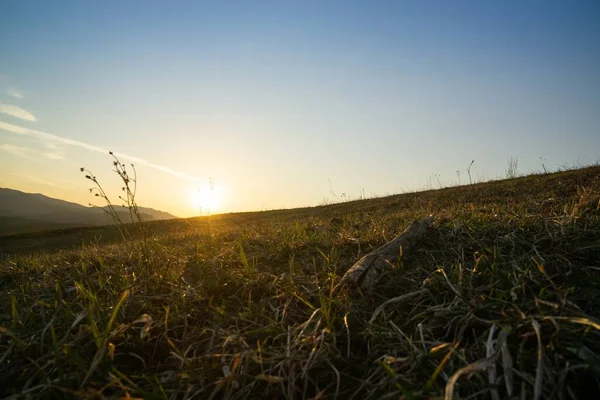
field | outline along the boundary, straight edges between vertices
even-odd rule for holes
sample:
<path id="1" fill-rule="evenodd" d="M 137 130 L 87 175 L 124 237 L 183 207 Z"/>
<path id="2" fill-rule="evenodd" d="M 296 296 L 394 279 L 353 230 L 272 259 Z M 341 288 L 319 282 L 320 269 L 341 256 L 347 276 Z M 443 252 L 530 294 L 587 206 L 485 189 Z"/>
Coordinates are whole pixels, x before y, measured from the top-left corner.
<path id="1" fill-rule="evenodd" d="M 116 227 L 65 230 L 0 238 L 0 396 L 19 398 L 145 398 L 149 399 L 272 398 L 304 399 L 459 398 L 590 398 L 600 392 L 600 166 L 303 209 L 222 215 L 128 226 L 127 240 Z M 333 287 L 359 258 L 400 234 L 412 222 L 433 215 L 436 224 L 414 248 L 403 253 L 369 292 L 350 287 L 334 292 Z M 375 310 L 391 298 L 379 314 Z"/>

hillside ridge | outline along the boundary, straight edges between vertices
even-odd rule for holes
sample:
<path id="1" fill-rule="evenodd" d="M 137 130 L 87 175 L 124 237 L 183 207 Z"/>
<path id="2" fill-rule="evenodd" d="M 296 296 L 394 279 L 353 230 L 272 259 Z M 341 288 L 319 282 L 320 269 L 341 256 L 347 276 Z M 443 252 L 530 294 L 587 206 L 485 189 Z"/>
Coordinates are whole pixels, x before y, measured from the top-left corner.
<path id="1" fill-rule="evenodd" d="M 8 188 L 0 188 L 0 236 L 23 233 L 30 233 L 43 230 L 48 230 L 79 226 L 99 226 L 114 223 L 101 207 L 86 206 L 76 203 L 50 197 L 40 193 L 30 193 Z M 172 214 L 146 207 L 138 207 L 144 220 L 151 221 L 178 218 Z M 115 208 L 125 221 L 129 219 L 129 210 L 120 206 L 115 206 Z"/>

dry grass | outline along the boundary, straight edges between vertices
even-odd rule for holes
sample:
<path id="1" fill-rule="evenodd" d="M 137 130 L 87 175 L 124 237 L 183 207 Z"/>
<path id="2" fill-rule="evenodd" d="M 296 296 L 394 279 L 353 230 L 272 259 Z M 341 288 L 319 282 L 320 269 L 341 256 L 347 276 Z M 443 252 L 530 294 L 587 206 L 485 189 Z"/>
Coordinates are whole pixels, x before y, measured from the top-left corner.
<path id="1" fill-rule="evenodd" d="M 233 398 L 335 398 L 354 399 L 458 397 L 463 398 L 587 398 L 600 391 L 600 168 L 592 168 L 306 209 L 229 215 L 149 224 L 143 246 L 132 239 L 125 244 L 113 230 L 76 230 L 1 239 L 0 267 L 0 396 L 20 398 Z M 438 223 L 422 242 L 380 280 L 374 293 L 333 293 L 334 285 L 356 260 L 401 232 L 410 222 L 433 213 Z"/>

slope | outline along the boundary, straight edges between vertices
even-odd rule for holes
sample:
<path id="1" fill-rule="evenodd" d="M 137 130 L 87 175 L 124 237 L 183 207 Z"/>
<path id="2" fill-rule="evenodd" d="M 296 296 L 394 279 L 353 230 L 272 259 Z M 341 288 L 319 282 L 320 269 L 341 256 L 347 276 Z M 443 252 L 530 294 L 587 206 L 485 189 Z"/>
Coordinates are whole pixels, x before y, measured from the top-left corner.
<path id="1" fill-rule="evenodd" d="M 304 209 L 222 215 L 205 218 L 152 222 L 138 239 L 124 242 L 109 232 L 115 227 L 69 230 L 58 233 L 16 236 L 0 240 L 0 328 L 6 340 L 0 342 L 0 396 L 23 394 L 36 398 L 75 397 L 151 397 L 155 392 L 169 398 L 413 398 L 594 398 L 600 387 L 600 167 L 590 168 Z M 412 221 L 432 214 L 437 224 L 412 251 L 400 254 L 372 292 L 346 291 L 334 294 L 332 289 L 347 269 L 359 258 L 393 238 Z"/>

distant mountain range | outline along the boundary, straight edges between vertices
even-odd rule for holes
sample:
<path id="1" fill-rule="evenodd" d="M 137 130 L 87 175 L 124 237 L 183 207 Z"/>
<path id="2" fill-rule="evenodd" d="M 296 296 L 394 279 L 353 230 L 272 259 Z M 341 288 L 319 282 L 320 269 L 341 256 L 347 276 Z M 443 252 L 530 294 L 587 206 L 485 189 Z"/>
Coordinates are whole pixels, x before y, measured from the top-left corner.
<path id="1" fill-rule="evenodd" d="M 28 193 L 6 188 L 0 188 L 0 236 L 46 230 L 74 227 L 107 225 L 114 223 L 108 214 L 99 207 L 88 207 L 75 203 L 48 197 L 44 195 Z M 168 213 L 144 207 L 139 207 L 140 214 L 145 221 L 173 219 L 178 217 Z M 115 206 L 119 215 L 124 222 L 131 222 L 128 209 L 122 206 Z"/>

